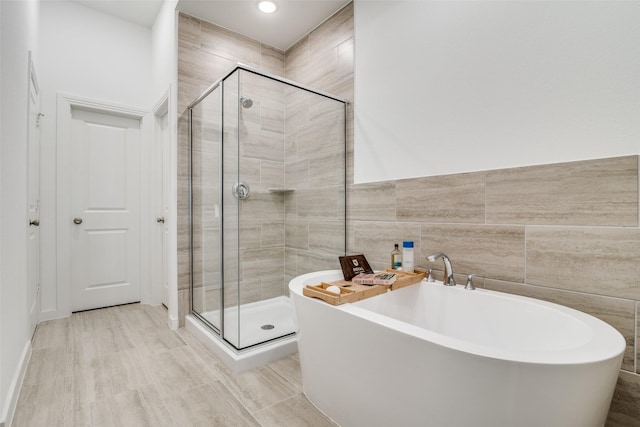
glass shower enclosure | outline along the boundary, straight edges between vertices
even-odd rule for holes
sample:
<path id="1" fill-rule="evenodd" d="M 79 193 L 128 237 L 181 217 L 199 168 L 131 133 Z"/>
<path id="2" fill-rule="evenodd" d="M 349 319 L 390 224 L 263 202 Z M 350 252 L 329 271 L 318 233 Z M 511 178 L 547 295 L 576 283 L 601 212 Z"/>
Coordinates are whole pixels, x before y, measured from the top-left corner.
<path id="1" fill-rule="evenodd" d="M 312 271 L 338 268 L 337 257 L 346 251 L 345 198 L 346 172 L 346 101 L 303 85 L 239 64 L 190 105 L 190 221 L 191 313 L 228 344 L 240 351 L 295 334 L 294 313 L 288 295 L 288 281 L 297 275 Z"/>

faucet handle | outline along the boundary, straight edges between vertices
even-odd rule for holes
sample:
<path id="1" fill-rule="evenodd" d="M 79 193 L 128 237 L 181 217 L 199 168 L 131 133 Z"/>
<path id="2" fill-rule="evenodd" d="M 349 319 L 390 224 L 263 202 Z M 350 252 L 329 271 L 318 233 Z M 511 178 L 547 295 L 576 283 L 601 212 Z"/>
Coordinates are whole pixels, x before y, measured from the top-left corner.
<path id="1" fill-rule="evenodd" d="M 474 285 L 473 284 L 473 278 L 479 276 L 476 274 L 469 274 L 467 277 L 467 282 L 465 288 L 467 290 L 474 290 L 476 289 Z"/>
<path id="2" fill-rule="evenodd" d="M 432 273 L 432 268 L 431 270 L 429 267 L 428 272 L 427 282 L 433 282 L 435 281 Z"/>

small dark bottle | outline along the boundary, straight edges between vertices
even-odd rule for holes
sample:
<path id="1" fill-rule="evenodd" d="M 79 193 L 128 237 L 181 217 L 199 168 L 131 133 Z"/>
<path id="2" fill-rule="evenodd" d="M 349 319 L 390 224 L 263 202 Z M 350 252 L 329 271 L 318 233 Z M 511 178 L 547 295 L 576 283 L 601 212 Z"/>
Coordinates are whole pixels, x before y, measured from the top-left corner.
<path id="1" fill-rule="evenodd" d="M 391 268 L 396 270 L 400 267 L 402 266 L 402 252 L 399 248 L 399 244 L 396 243 L 394 249 L 391 253 Z"/>

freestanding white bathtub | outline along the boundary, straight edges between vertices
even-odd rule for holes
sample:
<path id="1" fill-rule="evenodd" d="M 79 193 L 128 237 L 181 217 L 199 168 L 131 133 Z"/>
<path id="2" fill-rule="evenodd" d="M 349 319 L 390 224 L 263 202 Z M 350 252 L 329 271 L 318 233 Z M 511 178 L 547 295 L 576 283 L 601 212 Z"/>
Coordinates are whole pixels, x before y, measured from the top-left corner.
<path id="1" fill-rule="evenodd" d="M 375 426 L 492 427 L 601 427 L 605 423 L 626 344 L 620 333 L 607 324 L 587 314 L 561 306 L 534 299 L 480 289 L 470 291 L 461 286 L 448 287 L 439 282 L 424 282 L 355 303 L 334 306 L 301 294 L 305 285 L 342 279 L 341 271 L 337 270 L 306 274 L 293 279 L 289 285 L 298 323 L 298 343 L 304 391 L 309 400 L 334 421 L 345 427 Z"/>

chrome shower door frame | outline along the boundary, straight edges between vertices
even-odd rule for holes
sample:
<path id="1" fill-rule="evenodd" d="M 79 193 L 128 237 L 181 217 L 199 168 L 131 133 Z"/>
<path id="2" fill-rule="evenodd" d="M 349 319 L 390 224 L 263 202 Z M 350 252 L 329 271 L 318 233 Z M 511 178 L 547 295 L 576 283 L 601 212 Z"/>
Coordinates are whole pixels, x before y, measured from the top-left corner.
<path id="1" fill-rule="evenodd" d="M 189 114 L 189 127 L 188 131 L 189 145 L 189 249 L 190 285 L 190 312 L 215 332 L 228 345 L 239 352 L 265 343 L 254 344 L 244 347 L 239 347 L 225 338 L 225 263 L 223 258 L 225 253 L 224 233 L 225 229 L 224 177 L 225 171 L 224 152 L 225 138 L 225 82 L 237 72 L 242 71 L 254 74 L 323 97 L 340 102 L 344 105 L 344 124 L 343 128 L 344 152 L 344 203 L 345 211 L 343 220 L 345 225 L 344 242 L 345 251 L 347 242 L 346 223 L 346 205 L 347 197 L 346 193 L 347 173 L 347 122 L 349 101 L 333 95 L 273 74 L 267 73 L 238 62 L 230 71 L 211 85 L 195 100 L 187 107 Z M 193 109 L 217 89 L 221 90 L 219 102 L 220 113 L 219 146 L 219 207 L 219 215 L 218 224 L 220 232 L 219 244 L 220 250 L 220 290 L 219 328 L 213 324 L 198 312 L 194 310 L 194 253 L 193 222 L 194 218 L 193 169 Z M 239 237 L 238 236 L 237 257 L 237 269 L 241 265 Z M 238 307 L 240 307 L 240 275 L 238 272 Z M 238 128 L 236 146 L 240 147 L 240 132 Z M 250 101 L 249 108 L 254 101 L 247 97 L 243 102 Z M 276 340 L 296 333 L 295 332 L 270 340 Z M 239 101 L 238 106 L 238 114 L 241 115 L 241 106 Z M 238 234 L 240 229 L 240 220 L 238 216 Z M 239 177 L 235 184 L 240 184 Z M 235 201 L 240 202 L 240 196 Z"/>

